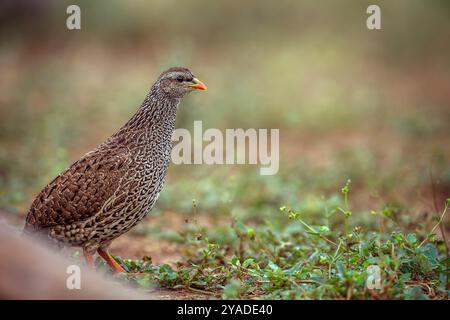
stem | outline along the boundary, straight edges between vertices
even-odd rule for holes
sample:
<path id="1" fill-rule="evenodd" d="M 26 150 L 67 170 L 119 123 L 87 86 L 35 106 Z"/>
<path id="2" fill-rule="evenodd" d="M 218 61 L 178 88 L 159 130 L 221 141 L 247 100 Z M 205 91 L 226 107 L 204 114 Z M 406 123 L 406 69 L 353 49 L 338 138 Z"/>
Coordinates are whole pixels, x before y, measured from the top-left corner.
<path id="1" fill-rule="evenodd" d="M 344 195 L 344 202 L 346 209 L 347 211 L 349 207 L 348 204 L 348 193 L 347 191 Z"/>
<path id="2" fill-rule="evenodd" d="M 336 243 L 329 239 L 319 233 L 313 228 L 301 219 L 297 219 L 298 221 L 313 233 L 316 235 L 317 235 L 324 240 L 335 246 L 339 246 Z"/>
<path id="3" fill-rule="evenodd" d="M 443 217 L 442 215 L 441 218 L 438 223 L 439 224 L 439 228 L 443 239 L 446 251 L 446 268 L 447 272 L 446 273 L 446 281 L 447 285 L 446 288 L 450 288 L 450 285 L 448 280 L 450 275 L 450 248 L 449 248 L 446 236 L 445 229 L 442 223 Z M 429 172 L 433 201 L 435 212 L 439 211 L 437 203 L 436 196 L 435 185 L 431 166 L 430 165 Z M 444 210 L 444 214 L 449 204 L 449 200 L 447 199 Z"/>
<path id="4" fill-rule="evenodd" d="M 439 220 L 435 226 L 432 229 L 425 239 L 419 244 L 418 248 L 420 248 L 427 240 L 429 236 L 433 234 L 436 229 L 440 226 L 444 218 L 448 208 L 449 204 L 449 202 L 446 202 L 444 209 L 441 215 Z M 447 244 L 446 242 L 446 246 L 447 248 Z"/>
<path id="5" fill-rule="evenodd" d="M 190 286 L 188 286 L 187 289 L 192 291 L 195 292 L 203 294 L 212 295 L 217 296 L 217 294 L 213 292 L 208 291 L 200 289 L 194 288 Z"/>

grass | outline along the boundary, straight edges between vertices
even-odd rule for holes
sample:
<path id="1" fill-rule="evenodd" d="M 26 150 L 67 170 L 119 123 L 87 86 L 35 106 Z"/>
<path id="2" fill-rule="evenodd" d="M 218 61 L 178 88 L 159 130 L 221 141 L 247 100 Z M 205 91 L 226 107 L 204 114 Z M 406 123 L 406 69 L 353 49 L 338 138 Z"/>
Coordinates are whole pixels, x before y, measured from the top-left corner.
<path id="1" fill-rule="evenodd" d="M 167 264 L 155 265 L 148 256 L 141 260 L 125 260 L 115 257 L 132 272 L 149 272 L 149 277 L 132 278 L 127 280 L 144 289 L 150 289 L 159 286 L 175 289 L 185 289 L 225 299 L 449 299 L 449 261 L 447 244 L 435 235 L 448 210 L 450 199 L 446 201 L 444 208 L 431 230 L 420 233 L 409 233 L 393 213 L 392 208 L 387 207 L 370 211 L 370 223 L 363 224 L 354 221 L 349 199 L 351 185 L 349 180 L 342 189 L 340 197 L 322 198 L 320 219 L 311 219 L 301 211 L 282 206 L 276 216 L 259 224 L 244 223 L 240 218 L 234 217 L 230 225 L 219 225 L 209 228 L 189 224 L 175 237 L 164 237 L 178 243 L 184 243 L 185 254 L 175 267 Z M 367 284 L 372 265 L 380 268 L 380 282 L 376 289 L 368 289 Z"/>

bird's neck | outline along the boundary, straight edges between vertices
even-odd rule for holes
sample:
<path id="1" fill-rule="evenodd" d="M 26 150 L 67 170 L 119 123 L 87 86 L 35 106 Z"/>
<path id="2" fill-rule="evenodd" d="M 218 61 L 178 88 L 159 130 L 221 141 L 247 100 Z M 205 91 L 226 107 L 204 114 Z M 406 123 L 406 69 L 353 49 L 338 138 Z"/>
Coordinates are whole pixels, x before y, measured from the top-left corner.
<path id="1" fill-rule="evenodd" d="M 176 115 L 180 99 L 170 97 L 157 87 L 153 87 L 138 110 L 132 117 L 114 136 L 129 145 L 135 145 L 148 142 L 157 138 L 163 140 L 157 142 L 163 143 L 171 140 L 171 137 L 175 127 Z"/>

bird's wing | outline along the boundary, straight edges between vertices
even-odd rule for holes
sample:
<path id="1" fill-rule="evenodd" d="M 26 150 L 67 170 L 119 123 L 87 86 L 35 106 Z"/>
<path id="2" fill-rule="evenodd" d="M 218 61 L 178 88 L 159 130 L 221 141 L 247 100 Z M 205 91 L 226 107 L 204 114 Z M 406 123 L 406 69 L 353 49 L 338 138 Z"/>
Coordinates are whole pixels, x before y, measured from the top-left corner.
<path id="1" fill-rule="evenodd" d="M 101 149 L 101 148 L 89 153 L 69 167 L 68 169 L 58 176 L 41 191 L 34 201 L 27 216 L 25 230 L 35 230 L 35 231 L 57 225 L 65 225 L 84 220 L 96 214 L 107 200 L 112 196 L 119 186 L 120 180 L 125 174 L 130 163 L 131 159 L 127 149 Z"/>

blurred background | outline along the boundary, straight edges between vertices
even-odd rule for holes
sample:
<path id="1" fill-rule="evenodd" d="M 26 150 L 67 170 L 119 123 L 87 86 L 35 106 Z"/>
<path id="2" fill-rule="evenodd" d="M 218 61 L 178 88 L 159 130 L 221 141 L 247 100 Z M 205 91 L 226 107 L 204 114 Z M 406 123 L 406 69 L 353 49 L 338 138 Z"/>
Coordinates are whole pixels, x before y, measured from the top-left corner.
<path id="1" fill-rule="evenodd" d="M 56 175 L 85 153 L 106 139 L 130 118 L 161 71 L 170 66 L 187 66 L 209 87 L 209 92 L 190 95 L 181 105 L 177 126 L 191 129 L 195 120 L 203 120 L 203 128 L 280 128 L 280 172 L 274 176 L 259 176 L 259 166 L 172 165 L 164 191 L 151 216 L 132 233 L 118 240 L 112 251 L 134 259 L 148 253 L 157 262 L 179 260 L 180 234 L 187 221 L 209 228 L 217 238 L 224 226 L 236 217 L 251 225 L 279 219 L 278 207 L 287 205 L 310 215 L 311 219 L 321 219 L 325 207 L 337 201 L 342 186 L 351 178 L 351 203 L 356 220 L 370 220 L 370 211 L 388 208 L 412 230 L 430 230 L 450 191 L 450 2 L 444 0 L 352 1 L 169 1 L 85 1 L 3 0 L 0 4 L 0 208 L 2 218 L 20 226 L 34 196 Z M 366 7 L 377 3 L 382 9 L 382 30 L 373 31 L 366 29 Z M 81 7 L 81 30 L 68 31 L 66 27 L 66 7 L 75 3 Z"/>

